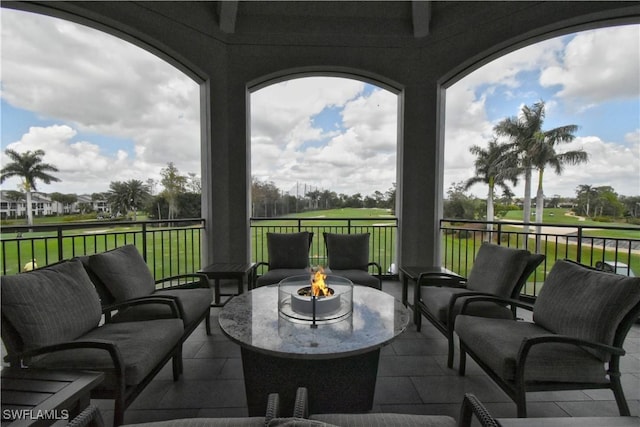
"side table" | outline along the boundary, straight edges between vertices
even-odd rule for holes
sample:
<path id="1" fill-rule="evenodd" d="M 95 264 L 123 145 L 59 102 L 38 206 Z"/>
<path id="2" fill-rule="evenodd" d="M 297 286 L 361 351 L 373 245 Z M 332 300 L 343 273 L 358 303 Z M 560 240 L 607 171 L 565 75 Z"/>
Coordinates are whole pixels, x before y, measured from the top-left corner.
<path id="1" fill-rule="evenodd" d="M 12 427 L 41 426 L 48 426 L 62 420 L 68 422 L 88 406 L 90 402 L 90 391 L 104 380 L 104 374 L 99 372 L 75 371 L 63 371 L 11 368 L 3 368 L 0 374 L 1 384 L 1 390 L 2 426 L 8 425 Z"/>
<path id="2" fill-rule="evenodd" d="M 419 325 L 419 320 L 420 312 L 417 305 L 417 301 L 419 297 L 419 283 L 422 281 L 428 281 L 431 285 L 447 284 L 451 283 L 452 278 L 462 281 L 463 277 L 444 267 L 438 266 L 401 266 L 399 269 L 403 279 L 402 298 L 403 304 L 413 310 L 414 318 L 414 324 Z M 408 303 L 408 285 L 409 279 L 415 283 L 414 290 L 414 296 L 413 303 Z"/>
<path id="3" fill-rule="evenodd" d="M 248 285 L 248 289 L 252 289 L 252 284 L 254 273 L 256 263 L 213 263 L 199 270 L 198 272 L 206 275 L 208 279 L 214 281 L 214 303 L 211 307 L 223 307 L 232 297 L 243 293 L 244 282 L 244 278 L 247 277 Z M 221 293 L 220 284 L 220 279 L 226 279 L 237 280 L 238 286 L 237 293 Z M 222 303 L 220 300 L 222 295 L 228 297 Z"/>

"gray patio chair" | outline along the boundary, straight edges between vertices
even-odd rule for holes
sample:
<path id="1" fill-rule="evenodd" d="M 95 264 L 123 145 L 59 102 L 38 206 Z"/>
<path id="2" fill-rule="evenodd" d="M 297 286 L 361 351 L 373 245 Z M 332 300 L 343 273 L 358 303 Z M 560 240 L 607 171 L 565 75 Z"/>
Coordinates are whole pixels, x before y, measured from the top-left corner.
<path id="1" fill-rule="evenodd" d="M 367 286 L 381 290 L 381 268 L 379 264 L 375 262 L 370 262 L 369 257 L 369 247 L 370 233 L 352 234 L 338 234 L 325 232 L 323 233 L 328 259 L 326 273 L 344 277 L 350 280 L 355 284 Z M 369 274 L 369 267 L 375 268 L 375 274 Z"/>
<path id="2" fill-rule="evenodd" d="M 255 272 L 258 267 L 263 265 L 268 267 L 268 271 L 257 278 L 254 282 L 256 287 L 264 286 L 277 283 L 288 277 L 300 275 L 310 275 L 309 260 L 309 251 L 313 237 L 313 232 L 305 232 L 287 233 L 267 233 L 268 262 L 259 262 L 254 269 Z"/>
<path id="3" fill-rule="evenodd" d="M 465 374 L 466 353 L 470 355 L 482 368 L 516 403 L 518 417 L 526 417 L 526 391 L 574 390 L 606 388 L 613 390 L 620 414 L 628 416 L 630 412 L 621 386 L 620 359 L 625 353 L 622 346 L 629 330 L 640 314 L 640 278 L 627 277 L 601 271 L 566 260 L 558 260 L 552 268 L 533 306 L 514 300 L 507 300 L 486 296 L 470 298 L 466 300 L 455 322 L 455 330 L 460 339 L 460 376 Z M 500 301 L 533 311 L 533 322 L 502 319 L 482 318 L 466 314 L 467 308 L 486 301 Z"/>
<path id="4" fill-rule="evenodd" d="M 436 286 L 430 283 L 431 274 L 423 274 L 419 276 L 415 308 L 420 312 L 417 318 L 417 331 L 421 330 L 421 314 L 448 338 L 448 367 L 453 368 L 454 348 L 454 324 L 463 302 L 467 297 L 483 295 L 494 295 L 506 298 L 517 298 L 528 277 L 544 259 L 544 255 L 532 254 L 528 251 L 501 246 L 485 242 L 481 245 L 468 278 L 460 280 L 459 276 L 450 277 L 438 272 Z M 471 314 L 477 316 L 500 318 L 514 318 L 515 310 L 506 306 L 489 302 L 473 305 Z"/>

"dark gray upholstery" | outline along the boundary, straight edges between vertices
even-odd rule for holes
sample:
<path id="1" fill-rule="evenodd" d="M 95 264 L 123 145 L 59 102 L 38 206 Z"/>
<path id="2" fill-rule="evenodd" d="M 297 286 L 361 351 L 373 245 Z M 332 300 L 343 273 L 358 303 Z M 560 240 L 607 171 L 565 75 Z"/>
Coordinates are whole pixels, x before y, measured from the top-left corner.
<path id="1" fill-rule="evenodd" d="M 482 318 L 466 315 L 466 306 L 456 319 L 455 328 L 461 343 L 460 374 L 464 376 L 466 352 L 470 355 L 485 371 L 517 404 L 519 417 L 526 416 L 526 391 L 535 391 L 602 388 L 612 388 L 621 415 L 630 415 L 620 381 L 619 358 L 625 353 L 621 347 L 632 323 L 636 321 L 640 312 L 640 278 L 631 278 L 601 271 L 566 260 L 557 260 L 551 270 L 533 307 L 533 322 Z M 498 298 L 482 296 L 468 300 L 469 308 L 479 301 Z M 511 300 L 513 304 L 526 308 L 525 304 Z"/>
<path id="2" fill-rule="evenodd" d="M 456 427 L 457 423 L 454 419 L 448 416 L 407 414 L 397 413 L 369 413 L 365 414 L 323 414 L 311 415 L 309 419 L 342 427 L 358 427 L 362 426 L 373 427 L 402 426 L 405 427 Z"/>
<path id="3" fill-rule="evenodd" d="M 536 324 L 554 333 L 572 336 L 587 340 L 612 345 L 617 327 L 627 313 L 640 302 L 640 278 L 630 277 L 610 273 L 604 274 L 602 272 L 586 268 L 575 263 L 562 261 L 555 264 L 548 276 L 534 306 L 533 319 Z M 592 349 L 587 349 L 604 361 L 608 361 L 608 353 Z"/>
<path id="4" fill-rule="evenodd" d="M 381 289 L 380 266 L 376 263 L 369 262 L 369 233 L 353 234 L 338 234 L 325 232 L 323 235 L 326 247 L 328 259 L 326 273 L 344 277 L 350 280 L 355 284 Z M 369 266 L 374 266 L 377 270 L 377 274 L 373 275 L 369 273 Z"/>
<path id="5" fill-rule="evenodd" d="M 88 265 L 95 274 L 105 285 L 118 302 L 132 299 L 149 295 L 155 291 L 155 281 L 146 263 L 136 247 L 133 245 L 126 245 L 113 250 L 89 256 Z"/>
<path id="6" fill-rule="evenodd" d="M 116 342 L 124 363 L 125 371 L 125 384 L 130 385 L 139 384 L 162 360 L 165 355 L 171 352 L 173 347 L 180 341 L 183 331 L 182 321 L 178 318 L 124 323 L 108 323 L 85 334 L 78 339 L 82 341 L 93 340 L 103 340 L 111 342 Z M 30 367 L 39 368 L 56 369 L 60 368 L 69 369 L 102 370 L 108 374 L 102 387 L 110 388 L 115 386 L 115 379 L 112 372 L 113 364 L 108 354 L 104 351 L 93 349 L 75 349 L 53 353 L 38 357 L 31 361 Z"/>
<path id="7" fill-rule="evenodd" d="M 526 266 L 528 260 L 531 255 L 529 251 L 525 250 L 492 244 L 484 242 L 478 252 L 471 271 L 468 276 L 466 288 L 473 291 L 483 292 L 505 297 L 509 297 L 515 285 L 520 278 Z"/>
<path id="8" fill-rule="evenodd" d="M 190 277 L 195 275 L 182 275 L 177 277 L 196 283 L 183 286 L 173 286 L 163 289 L 155 289 L 158 283 L 164 284 L 162 280 L 156 283 L 143 257 L 134 245 L 127 245 L 105 252 L 80 258 L 101 299 L 103 309 L 110 313 L 109 307 L 113 304 L 133 300 L 137 298 L 162 297 L 175 300 L 184 323 L 185 331 L 185 340 L 204 318 L 206 325 L 207 333 L 210 334 L 210 319 L 209 315 L 211 303 L 213 299 L 213 291 L 209 287 L 206 278 Z M 170 306 L 158 304 L 132 306 L 119 310 L 110 320 L 114 322 L 125 322 L 172 318 Z"/>
<path id="9" fill-rule="evenodd" d="M 267 233 L 267 242 L 269 261 L 260 263 L 257 265 L 268 265 L 268 271 L 257 278 L 255 283 L 256 287 L 264 286 L 278 283 L 285 278 L 300 275 L 310 275 L 309 260 L 309 251 L 313 237 L 313 233 L 304 231 L 295 233 Z"/>
<path id="10" fill-rule="evenodd" d="M 465 300 L 470 297 L 483 294 L 500 296 L 506 298 L 516 298 L 528 277 L 544 259 L 544 255 L 532 254 L 526 250 L 501 246 L 486 242 L 483 242 L 478 251 L 468 278 L 461 281 L 452 279 L 444 284 L 441 279 L 435 286 L 428 281 L 428 277 L 423 280 L 419 279 L 420 285 L 416 289 L 417 293 L 416 298 L 417 303 L 413 309 L 417 311 L 415 317 L 418 330 L 421 330 L 422 314 L 441 332 L 448 338 L 448 367 L 453 368 L 454 347 L 453 324 Z M 493 302 L 479 302 L 469 307 L 467 314 L 477 316 L 506 319 L 513 319 L 513 311 L 505 304 L 497 304 Z"/>
<path id="11" fill-rule="evenodd" d="M 18 326 L 25 350 L 33 349 L 66 341 L 74 340 L 96 327 L 101 317 L 101 310 L 99 298 L 89 278 L 79 261 L 54 264 L 53 266 L 2 278 L 1 293 L 2 314 L 14 325 Z"/>

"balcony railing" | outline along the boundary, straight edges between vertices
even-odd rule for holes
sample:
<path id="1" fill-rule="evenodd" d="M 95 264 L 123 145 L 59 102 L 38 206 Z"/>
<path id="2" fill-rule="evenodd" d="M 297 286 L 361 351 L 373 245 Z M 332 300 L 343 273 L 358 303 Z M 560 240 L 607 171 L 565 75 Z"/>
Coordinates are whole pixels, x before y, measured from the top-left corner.
<path id="1" fill-rule="evenodd" d="M 201 266 L 203 219 L 182 219 L 172 222 L 164 220 L 154 221 L 103 222 L 3 227 L 0 258 L 2 275 L 14 274 L 22 270 L 25 264 L 34 259 L 40 267 L 76 256 L 98 253 L 127 244 L 137 245 L 157 279 L 197 271 Z M 546 276 L 557 259 L 570 259 L 593 267 L 599 262 L 608 262 L 619 274 L 640 275 L 640 227 L 555 225 L 530 224 L 527 232 L 519 222 L 493 222 L 443 219 L 439 222 L 442 235 L 442 265 L 466 277 L 471 268 L 477 251 L 484 240 L 511 247 L 517 247 L 544 254 L 547 258 L 530 277 L 523 291 L 523 297 L 535 297 L 540 290 Z M 369 218 L 251 218 L 251 261 L 268 261 L 266 232 L 286 232 L 309 231 L 315 233 L 309 256 L 313 265 L 325 265 L 327 255 L 322 236 L 322 232 L 343 233 L 370 233 L 370 259 L 380 264 L 386 278 L 397 278 L 397 237 L 398 221 L 394 218 L 381 218 L 373 220 Z"/>
<path id="2" fill-rule="evenodd" d="M 105 221 L 81 223 L 23 226 L 10 226 L 2 228 L 0 267 L 3 275 L 15 274 L 23 270 L 25 266 L 33 260 L 40 267 L 78 256 L 89 255 L 102 252 L 128 244 L 136 245 L 157 279 L 198 271 L 201 265 L 201 245 L 204 219 L 182 219 L 174 221 L 163 220 L 149 221 Z"/>
<path id="3" fill-rule="evenodd" d="M 383 276 L 390 277 L 398 277 L 395 269 L 396 257 L 396 246 L 398 222 L 396 218 L 379 218 L 375 220 L 368 218 L 267 218 L 251 218 L 252 262 L 268 261 L 267 241 L 266 236 L 267 232 L 282 233 L 287 233 L 304 231 L 313 232 L 314 236 L 310 250 L 310 264 L 315 265 L 325 265 L 327 260 L 327 254 L 322 232 L 342 234 L 370 233 L 370 261 L 377 262 L 382 268 Z M 257 274 L 262 274 L 265 270 L 261 266 Z"/>

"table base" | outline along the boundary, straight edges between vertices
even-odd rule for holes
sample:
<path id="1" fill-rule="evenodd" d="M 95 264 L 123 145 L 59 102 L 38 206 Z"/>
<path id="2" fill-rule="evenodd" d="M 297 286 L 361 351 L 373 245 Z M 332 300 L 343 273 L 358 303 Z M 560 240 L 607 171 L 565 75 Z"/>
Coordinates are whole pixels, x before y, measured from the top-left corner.
<path id="1" fill-rule="evenodd" d="M 268 393 L 279 393 L 281 417 L 291 416 L 294 406 L 297 387 L 306 387 L 308 391 L 310 413 L 353 413 L 371 411 L 373 404 L 380 349 L 358 355 L 339 358 L 319 359 L 303 359 L 283 358 L 256 352 L 245 348 L 241 348 L 247 403 L 249 416 L 265 416 Z"/>

